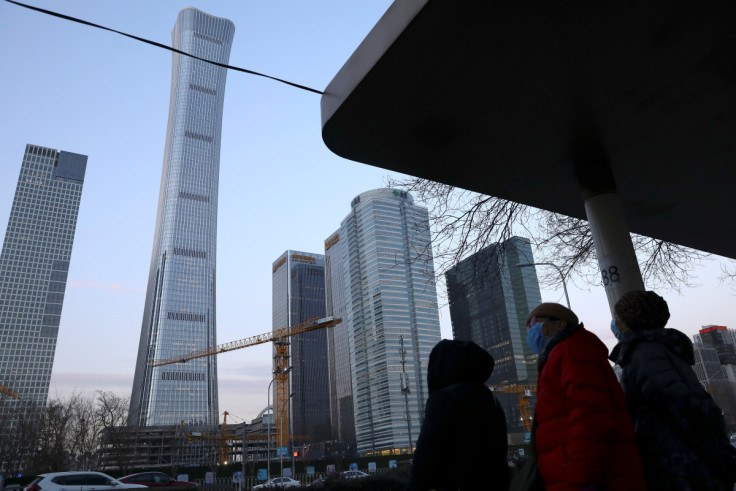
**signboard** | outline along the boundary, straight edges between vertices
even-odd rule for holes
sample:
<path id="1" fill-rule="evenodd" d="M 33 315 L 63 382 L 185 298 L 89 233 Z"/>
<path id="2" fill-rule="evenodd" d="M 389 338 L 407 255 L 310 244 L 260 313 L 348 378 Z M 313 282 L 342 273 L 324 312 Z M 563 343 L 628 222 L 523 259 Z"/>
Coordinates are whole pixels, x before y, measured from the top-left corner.
<path id="1" fill-rule="evenodd" d="M 717 326 L 713 325 L 715 326 L 710 326 L 702 329 L 698 332 L 702 334 L 716 330 L 727 330 L 727 326 Z"/>
<path id="2" fill-rule="evenodd" d="M 349 470 L 353 471 L 357 471 L 358 469 L 358 464 L 356 463 L 350 463 L 349 466 Z"/>
<path id="3" fill-rule="evenodd" d="M 237 472 L 233 472 L 232 482 L 236 484 L 238 484 L 241 482 L 242 476 L 242 471 L 235 471 Z"/>
<path id="4" fill-rule="evenodd" d="M 315 474 L 315 470 L 314 466 L 307 466 L 306 471 L 308 476 L 309 474 L 310 476 Z"/>
<path id="5" fill-rule="evenodd" d="M 215 480 L 215 476 L 213 472 L 207 472 L 205 476 L 205 483 L 208 484 L 213 484 Z"/>
<path id="6" fill-rule="evenodd" d="M 292 469 L 289 467 L 283 469 L 282 477 L 292 477 Z"/>
<path id="7" fill-rule="evenodd" d="M 388 463 L 389 468 L 392 469 L 397 468 L 397 461 L 395 460 L 389 460 Z"/>
<path id="8" fill-rule="evenodd" d="M 189 475 L 187 474 L 178 474 L 176 479 L 179 481 L 189 481 Z"/>
<path id="9" fill-rule="evenodd" d="M 368 465 L 368 472 L 370 473 L 374 473 L 376 470 L 376 462 L 369 462 Z"/>
<path id="10" fill-rule="evenodd" d="M 525 456 L 525 450 L 522 448 L 521 447 L 518 451 L 518 455 L 522 457 Z"/>
<path id="11" fill-rule="evenodd" d="M 326 470 L 328 474 L 331 474 L 335 472 L 335 465 L 327 465 Z"/>
<path id="12" fill-rule="evenodd" d="M 267 469 L 263 468 L 259 468 L 257 472 L 257 480 L 260 481 L 266 481 L 267 479 Z"/>
<path id="13" fill-rule="evenodd" d="M 288 447 L 277 447 L 277 457 L 281 457 L 281 456 L 285 457 L 289 457 L 288 452 Z"/>

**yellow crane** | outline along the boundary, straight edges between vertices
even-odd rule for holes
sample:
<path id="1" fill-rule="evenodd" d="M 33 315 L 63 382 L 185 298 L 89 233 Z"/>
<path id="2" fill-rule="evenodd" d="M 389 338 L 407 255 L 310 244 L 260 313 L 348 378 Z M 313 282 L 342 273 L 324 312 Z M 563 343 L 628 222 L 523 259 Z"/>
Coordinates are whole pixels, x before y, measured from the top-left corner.
<path id="1" fill-rule="evenodd" d="M 194 439 L 198 439 L 219 440 L 220 452 L 220 463 L 226 464 L 228 460 L 228 446 L 227 441 L 237 439 L 236 435 L 227 433 L 227 416 L 229 413 L 225 410 L 221 434 L 219 435 L 208 435 L 197 432 L 192 432 L 185 434 L 186 438 L 191 441 Z"/>
<path id="2" fill-rule="evenodd" d="M 289 442 L 288 424 L 281 424 L 287 421 L 288 409 L 288 343 L 286 339 L 292 336 L 324 328 L 330 328 L 342 322 L 342 318 L 327 317 L 325 318 L 311 318 L 304 322 L 246 338 L 193 351 L 187 354 L 174 356 L 164 359 L 148 361 L 151 368 L 176 363 L 183 363 L 196 358 L 205 357 L 269 342 L 273 342 L 275 347 L 273 371 L 275 388 L 274 407 L 276 430 L 275 434 L 276 442 Z"/>
<path id="3" fill-rule="evenodd" d="M 2 384 L 0 384 L 0 394 L 3 394 L 15 399 L 20 399 L 20 395 L 14 390 L 13 389 Z"/>
<path id="4" fill-rule="evenodd" d="M 526 433 L 531 433 L 532 425 L 532 417 L 530 407 L 530 403 L 528 399 L 537 389 L 536 385 L 489 385 L 490 391 L 501 393 L 515 393 L 519 394 L 519 401 L 518 406 L 519 408 L 521 421 Z"/>

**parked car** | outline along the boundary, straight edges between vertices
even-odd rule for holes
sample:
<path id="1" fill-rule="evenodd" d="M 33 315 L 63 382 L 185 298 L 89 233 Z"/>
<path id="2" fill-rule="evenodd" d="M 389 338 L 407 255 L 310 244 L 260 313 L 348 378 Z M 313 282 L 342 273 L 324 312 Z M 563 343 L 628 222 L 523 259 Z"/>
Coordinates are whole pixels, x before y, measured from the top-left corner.
<path id="1" fill-rule="evenodd" d="M 146 486 L 137 484 L 124 483 L 110 476 L 100 472 L 86 471 L 81 471 L 77 472 L 67 472 L 47 473 L 36 476 L 30 484 L 25 488 L 25 491 L 98 491 L 113 490 L 146 488 Z"/>
<path id="2" fill-rule="evenodd" d="M 287 477 L 279 477 L 258 485 L 252 487 L 251 490 L 262 490 L 274 488 L 284 488 L 301 487 L 301 482 Z"/>
<path id="3" fill-rule="evenodd" d="M 351 470 L 349 471 L 345 471 L 340 474 L 341 478 L 348 479 L 361 479 L 370 477 L 370 474 L 368 474 L 364 472 L 356 470 Z"/>
<path id="4" fill-rule="evenodd" d="M 128 475 L 120 478 L 118 480 L 124 483 L 138 484 L 150 487 L 177 486 L 197 486 L 197 483 L 186 481 L 179 481 L 161 472 L 145 472 Z"/>

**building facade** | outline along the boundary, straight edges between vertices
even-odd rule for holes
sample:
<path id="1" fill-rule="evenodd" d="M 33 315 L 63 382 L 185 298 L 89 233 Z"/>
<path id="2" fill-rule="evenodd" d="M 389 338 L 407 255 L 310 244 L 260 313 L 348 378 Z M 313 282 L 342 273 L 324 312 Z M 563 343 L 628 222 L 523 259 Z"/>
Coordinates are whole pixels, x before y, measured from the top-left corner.
<path id="1" fill-rule="evenodd" d="M 700 383 L 706 388 L 713 382 L 725 381 L 726 379 L 722 365 L 720 363 L 716 349 L 712 347 L 703 345 L 702 343 L 697 342 L 693 344 L 694 352 L 694 364 L 693 368 Z"/>
<path id="2" fill-rule="evenodd" d="M 58 335 L 69 266 L 87 163 L 87 156 L 28 144 L 26 147 L 0 258 L 0 383 L 18 393 L 23 402 L 42 406 L 46 404 Z M 11 399 L 1 396 L 7 400 L 1 407 L 10 412 L 14 403 Z"/>
<path id="3" fill-rule="evenodd" d="M 289 394 L 294 394 L 287 403 L 293 446 L 331 440 L 328 367 L 327 335 L 330 328 L 295 335 L 288 338 L 289 362 L 292 369 L 289 373 Z M 301 323 L 313 318 L 325 318 L 325 288 L 324 255 L 289 250 L 285 252 L 272 264 L 272 317 L 274 330 Z"/>
<path id="4" fill-rule="evenodd" d="M 345 282 L 343 264 L 343 245 L 347 242 L 341 239 L 341 229 L 339 229 L 325 240 L 325 287 L 326 315 L 343 319 L 342 323 L 327 331 L 330 402 L 332 433 L 332 439 L 345 443 L 345 449 L 351 454 L 356 452 L 355 422 L 353 408 L 350 349 L 348 324 L 346 314 Z"/>
<path id="5" fill-rule="evenodd" d="M 487 382 L 493 385 L 537 385 L 536 355 L 531 351 L 526 340 L 526 322 L 529 312 L 541 302 L 541 294 L 535 269 L 531 267 L 519 268 L 517 264 L 534 262 L 529 239 L 513 237 L 503 243 L 492 245 L 463 260 L 446 273 L 446 278 L 453 335 L 455 339 L 475 342 L 491 354 L 495 361 L 495 370 Z M 508 433 L 522 433 L 518 394 L 497 394 L 506 414 Z M 535 400 L 532 396 L 532 406 Z"/>
<path id="6" fill-rule="evenodd" d="M 331 399 L 339 405 L 333 413 L 343 414 L 345 434 L 349 435 L 354 421 L 357 454 L 402 452 L 414 447 L 418 436 L 427 397 L 426 374 L 429 352 L 440 339 L 439 317 L 427 210 L 414 204 L 412 196 L 405 192 L 391 189 L 377 189 L 360 194 L 351 202 L 351 211 L 341 224 L 338 240 L 328 251 L 337 248 L 331 258 L 341 254 L 342 282 L 334 279 L 339 270 L 331 259 L 332 305 L 334 312 L 344 301 L 345 315 L 344 320 L 348 351 L 344 351 L 345 340 L 337 329 L 333 349 L 336 395 Z M 352 398 L 353 418 L 346 415 L 345 405 Z M 401 349 L 402 338 L 404 347 L 403 364 Z M 341 369 L 349 363 L 350 371 Z"/>
<path id="7" fill-rule="evenodd" d="M 173 57 L 171 99 L 155 232 L 134 382 L 131 397 L 129 424 L 151 426 L 178 424 L 217 424 L 218 418 L 217 364 L 215 356 L 196 359 L 184 365 L 149 366 L 150 361 L 182 354 L 216 344 L 216 242 L 219 169 L 222 116 L 227 69 L 175 53 Z M 200 57 L 227 64 L 235 27 L 229 20 L 211 16 L 189 6 L 180 12 L 172 34 L 173 47 Z"/>

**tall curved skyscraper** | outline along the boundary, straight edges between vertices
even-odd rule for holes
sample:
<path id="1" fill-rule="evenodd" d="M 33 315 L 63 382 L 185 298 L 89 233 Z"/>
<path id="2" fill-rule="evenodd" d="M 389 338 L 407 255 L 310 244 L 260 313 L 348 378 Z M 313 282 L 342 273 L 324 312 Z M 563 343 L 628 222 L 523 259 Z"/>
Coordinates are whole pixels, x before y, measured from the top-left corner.
<path id="1" fill-rule="evenodd" d="M 216 344 L 216 246 L 218 189 L 221 129 L 227 69 L 175 53 L 173 57 L 170 108 L 154 241 L 129 418 L 129 425 L 142 426 L 178 424 L 182 421 L 189 424 L 218 424 L 217 366 L 215 357 L 204 357 L 180 364 L 150 368 L 149 361 L 174 356 Z M 189 6 L 180 11 L 172 35 L 173 47 L 196 56 L 227 64 L 235 28 L 231 21 L 209 15 Z"/>

